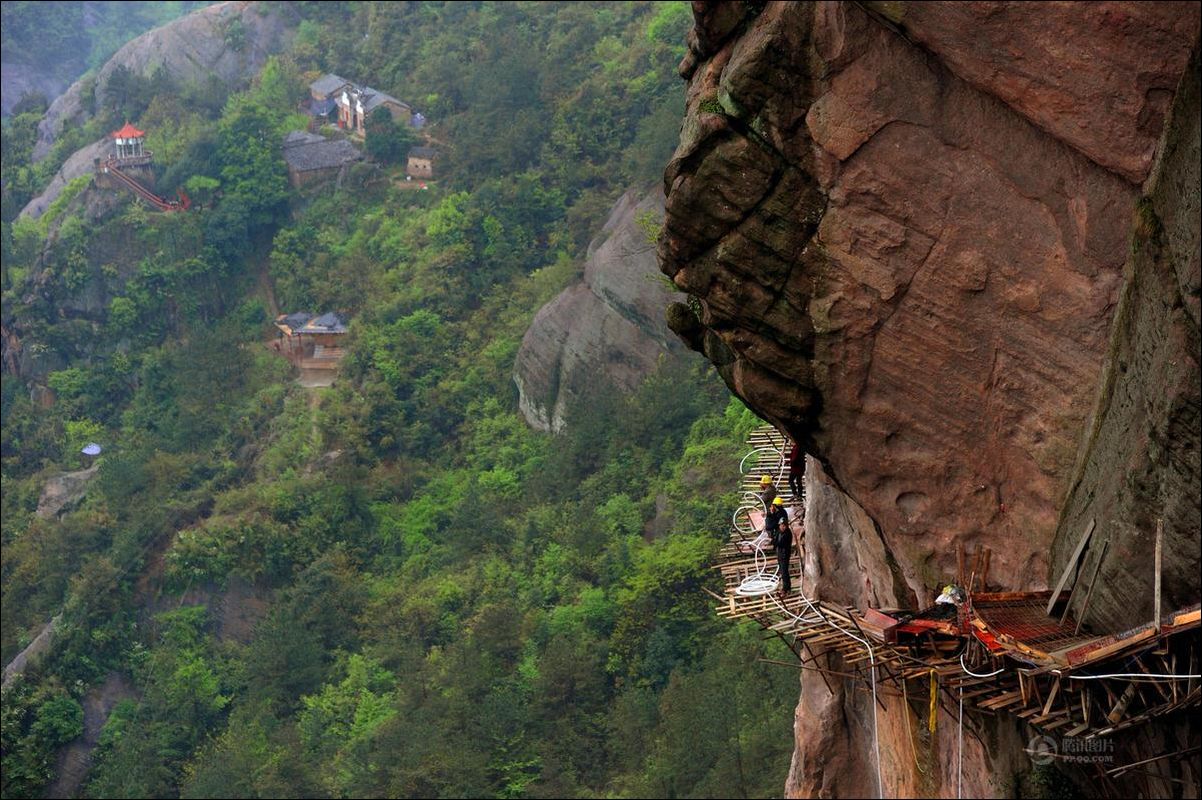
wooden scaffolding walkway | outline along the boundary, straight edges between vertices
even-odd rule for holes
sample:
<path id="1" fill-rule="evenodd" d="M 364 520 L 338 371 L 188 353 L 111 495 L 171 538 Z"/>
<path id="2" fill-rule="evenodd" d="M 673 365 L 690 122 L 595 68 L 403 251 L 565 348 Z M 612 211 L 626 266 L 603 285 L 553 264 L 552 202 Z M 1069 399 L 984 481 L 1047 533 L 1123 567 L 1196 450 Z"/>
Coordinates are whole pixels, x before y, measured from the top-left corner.
<path id="1" fill-rule="evenodd" d="M 1059 593 L 1054 603 L 1049 592 L 971 592 L 977 581 L 970 578 L 966 602 L 959 607 L 941 606 L 922 612 L 849 608 L 805 596 L 801 563 L 795 556 L 789 565 L 795 592 L 783 598 L 772 588 L 777 564 L 770 544 L 761 534 L 764 513 L 758 496 L 760 475 L 771 475 L 796 526 L 804 515 L 804 497 L 794 497 L 787 486 L 786 438 L 768 425 L 753 432 L 748 440 L 749 451 L 740 466 L 741 503 L 715 566 L 724 581 L 715 611 L 724 618 L 751 620 L 783 640 L 797 658 L 797 667 L 818 673 L 829 687 L 832 680 L 852 680 L 858 688 L 871 681 L 874 693 L 906 694 L 906 681 L 917 679 L 938 686 L 941 702 L 961 702 L 980 713 L 1012 713 L 1046 734 L 1089 738 L 1107 736 L 1149 720 L 1202 704 L 1202 683 L 1199 679 L 1199 605 L 1172 612 L 1158 621 L 1116 634 L 1098 635 L 1085 631 L 1067 613 L 1070 592 Z M 979 554 L 973 574 L 980 576 L 988 567 L 988 553 Z"/>

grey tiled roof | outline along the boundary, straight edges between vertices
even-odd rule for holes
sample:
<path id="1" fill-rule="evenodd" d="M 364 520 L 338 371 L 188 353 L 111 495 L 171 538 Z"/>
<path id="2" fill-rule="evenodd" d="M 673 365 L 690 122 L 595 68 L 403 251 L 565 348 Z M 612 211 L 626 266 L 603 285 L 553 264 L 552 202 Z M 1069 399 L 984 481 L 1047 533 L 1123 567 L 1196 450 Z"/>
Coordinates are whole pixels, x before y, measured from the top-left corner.
<path id="1" fill-rule="evenodd" d="M 285 136 L 282 145 L 286 148 L 304 144 L 311 144 L 325 141 L 325 138 L 318 134 L 302 131 L 292 131 Z"/>
<path id="2" fill-rule="evenodd" d="M 285 326 L 295 331 L 301 327 L 315 316 L 308 312 L 294 312 L 277 318 L 276 324 Z"/>
<path id="3" fill-rule="evenodd" d="M 326 74 L 316 80 L 310 84 L 311 91 L 320 95 L 328 95 L 343 86 L 353 83 L 334 74 Z"/>
<path id="4" fill-rule="evenodd" d="M 304 333 L 345 333 L 347 330 L 345 319 L 339 314 L 335 312 L 327 312 L 327 313 L 310 320 L 301 328 L 299 332 Z"/>
<path id="5" fill-rule="evenodd" d="M 298 144 L 284 148 L 283 156 L 289 167 L 299 172 L 338 167 L 345 163 L 362 159 L 362 154 L 347 140 L 328 141 L 323 140 L 318 142 Z"/>
<path id="6" fill-rule="evenodd" d="M 391 102 L 407 109 L 411 107 L 408 104 L 378 90 L 368 87 L 362 88 L 363 98 L 364 113 L 368 114 L 377 107 L 386 102 Z"/>
<path id="7" fill-rule="evenodd" d="M 437 156 L 438 151 L 434 148 L 421 146 L 411 148 L 408 154 L 408 157 L 415 158 L 432 159 Z"/>

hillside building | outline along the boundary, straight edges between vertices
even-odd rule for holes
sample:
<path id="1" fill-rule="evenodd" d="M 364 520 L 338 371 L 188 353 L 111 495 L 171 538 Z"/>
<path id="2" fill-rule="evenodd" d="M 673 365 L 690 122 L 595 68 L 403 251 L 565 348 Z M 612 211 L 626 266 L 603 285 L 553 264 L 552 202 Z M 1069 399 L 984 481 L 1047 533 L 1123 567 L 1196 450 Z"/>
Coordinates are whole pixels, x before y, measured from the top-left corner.
<path id="1" fill-rule="evenodd" d="M 419 146 L 411 149 L 407 155 L 406 173 L 410 178 L 432 179 L 436 176 L 434 167 L 438 156 L 438 151 L 431 147 Z"/>
<path id="2" fill-rule="evenodd" d="M 307 312 L 296 312 L 278 316 L 274 323 L 280 335 L 274 347 L 302 369 L 333 370 L 337 368 L 345 352 L 343 343 L 348 330 L 346 318 L 335 311 L 317 315 Z"/>
<path id="3" fill-rule="evenodd" d="M 368 132 L 368 118 L 379 109 L 387 109 L 395 122 L 411 126 L 414 121 L 414 111 L 408 104 L 377 89 L 360 85 L 334 74 L 326 74 L 311 83 L 309 96 L 300 104 L 301 110 L 313 119 L 313 127 L 331 119 L 342 129 L 356 136 L 366 137 Z M 424 124 L 425 118 L 418 114 L 419 124 Z"/>
<path id="4" fill-rule="evenodd" d="M 329 140 L 318 134 L 294 130 L 284 138 L 282 154 L 288 168 L 290 184 L 296 188 L 315 182 L 336 177 L 343 169 L 363 158 L 360 152 L 351 142 L 344 140 Z"/>
<path id="5" fill-rule="evenodd" d="M 146 134 L 126 121 L 124 126 L 118 130 L 110 133 L 109 137 L 114 140 L 115 150 L 113 156 L 122 166 L 151 162 L 152 153 L 145 149 L 144 143 Z"/>

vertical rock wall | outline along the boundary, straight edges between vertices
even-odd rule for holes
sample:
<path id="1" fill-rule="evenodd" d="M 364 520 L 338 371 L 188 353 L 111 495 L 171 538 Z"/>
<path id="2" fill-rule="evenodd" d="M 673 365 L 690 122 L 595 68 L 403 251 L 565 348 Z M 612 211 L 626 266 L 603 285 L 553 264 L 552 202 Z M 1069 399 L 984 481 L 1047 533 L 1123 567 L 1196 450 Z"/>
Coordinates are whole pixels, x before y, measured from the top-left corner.
<path id="1" fill-rule="evenodd" d="M 1200 121 L 1199 57 L 1196 49 L 1178 92 L 1160 160 L 1133 215 L 1133 233 L 1123 292 L 1114 320 L 1105 372 L 1099 386 L 1095 422 L 1084 439 L 1077 474 L 1062 516 L 1053 551 L 1055 572 L 1061 571 L 1085 527 L 1093 520 L 1097 527 L 1079 571 L 1089 577 L 1102 558 L 1096 590 L 1087 613 L 1087 622 L 1104 630 L 1120 629 L 1153 618 L 1154 534 L 1159 519 L 1164 528 L 1163 607 L 1166 612 L 1198 601 L 1201 517 L 1199 506 L 1200 466 L 1200 290 Z"/>
<path id="2" fill-rule="evenodd" d="M 693 3 L 696 22 L 681 70 L 689 85 L 681 143 L 665 173 L 666 217 L 659 265 L 694 301 L 669 308 L 668 323 L 686 342 L 712 360 L 732 391 L 807 447 L 822 467 L 812 471 L 807 588 L 822 597 L 851 603 L 914 606 L 954 572 L 957 544 L 992 547 L 991 587 L 1012 590 L 1045 588 L 1085 519 L 1100 514 L 1145 536 L 1154 515 L 1165 516 L 1174 564 L 1166 604 L 1197 601 L 1198 284 L 1197 111 L 1169 113 L 1178 92 L 1200 29 L 1198 3 Z M 806 674 L 796 727 L 798 746 L 787 791 L 790 795 L 875 796 L 869 699 Z M 944 713 L 925 760 L 899 698 L 883 697 L 877 720 L 886 795 L 956 794 L 954 718 Z M 1010 796 L 1026 763 L 1018 722 L 970 720 L 964 751 L 964 796 Z M 1098 607 L 1099 629 L 1139 615 L 1121 599 L 1152 578 L 1146 569 L 1118 578 L 1129 557 L 1112 564 L 1117 590 Z M 1130 556 L 1145 545 L 1134 533 L 1119 548 Z"/>

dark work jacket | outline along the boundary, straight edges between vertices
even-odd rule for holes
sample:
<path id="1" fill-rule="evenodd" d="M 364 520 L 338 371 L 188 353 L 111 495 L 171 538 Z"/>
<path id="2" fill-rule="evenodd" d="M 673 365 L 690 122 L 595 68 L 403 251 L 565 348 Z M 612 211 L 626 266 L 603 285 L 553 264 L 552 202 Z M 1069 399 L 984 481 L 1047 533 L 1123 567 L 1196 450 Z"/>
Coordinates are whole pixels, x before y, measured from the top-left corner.
<path id="1" fill-rule="evenodd" d="M 788 513 L 783 507 L 774 505 L 770 509 L 765 519 L 765 527 L 778 553 L 789 553 L 792 543 L 792 532 L 789 526 Z"/>

